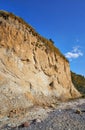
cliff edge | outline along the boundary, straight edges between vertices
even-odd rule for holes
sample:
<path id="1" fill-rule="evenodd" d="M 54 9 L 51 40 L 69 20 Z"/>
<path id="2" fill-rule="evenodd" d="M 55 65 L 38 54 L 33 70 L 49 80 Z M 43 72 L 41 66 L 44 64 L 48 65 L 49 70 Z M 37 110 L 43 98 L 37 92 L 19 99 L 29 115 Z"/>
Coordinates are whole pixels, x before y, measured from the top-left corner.
<path id="1" fill-rule="evenodd" d="M 1 118 L 7 115 L 8 117 L 15 115 L 17 112 L 20 113 L 30 107 L 34 105 L 44 105 L 48 106 L 52 103 L 56 103 L 59 100 L 64 100 L 72 98 L 75 98 L 80 96 L 80 94 L 74 87 L 72 83 L 71 78 L 69 63 L 66 58 L 62 55 L 58 49 L 54 47 L 52 41 L 46 39 L 41 36 L 29 25 L 20 18 L 10 13 L 4 11 L 0 11 L 0 118 Z"/>

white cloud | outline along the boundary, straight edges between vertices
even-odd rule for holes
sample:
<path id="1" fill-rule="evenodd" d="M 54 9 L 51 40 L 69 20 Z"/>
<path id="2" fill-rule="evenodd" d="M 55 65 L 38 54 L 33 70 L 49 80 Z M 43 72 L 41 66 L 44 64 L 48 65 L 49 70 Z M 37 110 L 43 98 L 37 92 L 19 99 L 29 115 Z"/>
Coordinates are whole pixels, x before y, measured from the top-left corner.
<path id="1" fill-rule="evenodd" d="M 66 58 L 68 58 L 70 60 L 75 59 L 81 56 L 83 56 L 83 53 L 81 51 L 79 46 L 74 46 L 76 47 L 73 47 L 72 51 L 68 52 L 65 54 Z"/>

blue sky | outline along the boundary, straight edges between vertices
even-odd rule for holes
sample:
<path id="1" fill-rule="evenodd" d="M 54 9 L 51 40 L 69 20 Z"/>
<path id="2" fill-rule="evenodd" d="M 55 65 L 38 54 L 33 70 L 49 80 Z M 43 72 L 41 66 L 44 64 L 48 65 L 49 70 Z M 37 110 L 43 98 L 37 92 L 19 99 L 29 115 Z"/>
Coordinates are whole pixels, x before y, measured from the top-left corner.
<path id="1" fill-rule="evenodd" d="M 84 70 L 85 64 L 85 0 L 0 0 L 0 8 L 1 10 L 5 10 L 13 13 L 21 17 L 27 22 L 31 25 L 43 36 L 49 39 L 51 38 L 55 43 L 55 46 L 59 48 L 64 55 L 69 59 L 70 63 L 71 70 L 79 74 L 81 74 L 85 76 L 85 68 Z"/>

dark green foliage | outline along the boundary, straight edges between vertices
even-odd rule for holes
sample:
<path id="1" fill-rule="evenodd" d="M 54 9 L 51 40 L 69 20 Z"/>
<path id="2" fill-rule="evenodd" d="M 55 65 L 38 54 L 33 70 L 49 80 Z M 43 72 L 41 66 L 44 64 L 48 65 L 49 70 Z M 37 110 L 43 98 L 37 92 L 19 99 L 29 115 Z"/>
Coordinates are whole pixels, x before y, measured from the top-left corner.
<path id="1" fill-rule="evenodd" d="M 55 42 L 51 39 L 49 39 L 50 43 L 51 41 L 53 45 L 54 43 Z"/>
<path id="2" fill-rule="evenodd" d="M 74 73 L 72 71 L 71 73 L 72 81 L 77 90 L 80 91 L 81 94 L 85 95 L 85 77 Z"/>
<path id="3" fill-rule="evenodd" d="M 3 11 L 0 11 L 0 17 L 2 17 L 6 20 L 7 18 L 8 20 L 9 14 Z"/>

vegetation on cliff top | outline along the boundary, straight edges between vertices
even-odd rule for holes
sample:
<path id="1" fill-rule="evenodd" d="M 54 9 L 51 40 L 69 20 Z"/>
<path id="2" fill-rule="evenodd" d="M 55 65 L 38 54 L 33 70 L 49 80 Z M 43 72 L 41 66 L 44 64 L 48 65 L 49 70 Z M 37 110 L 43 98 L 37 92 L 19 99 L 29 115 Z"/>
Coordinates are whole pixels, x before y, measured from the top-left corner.
<path id="1" fill-rule="evenodd" d="M 49 40 L 43 37 L 39 34 L 37 33 L 35 29 L 34 29 L 21 18 L 17 16 L 16 17 L 13 13 L 9 13 L 5 11 L 1 10 L 0 13 L 0 17 L 2 17 L 6 20 L 10 19 L 9 18 L 9 17 L 14 19 L 17 20 L 18 20 L 18 22 L 26 26 L 26 28 L 29 28 L 31 33 L 32 33 L 32 35 L 37 37 L 38 41 L 42 41 L 44 44 L 50 51 L 55 52 L 61 56 L 59 57 L 61 57 L 67 61 L 68 62 L 69 62 L 65 56 L 61 53 L 59 49 L 55 47 L 53 43 L 54 43 L 50 38 Z"/>
<path id="2" fill-rule="evenodd" d="M 71 73 L 72 81 L 77 90 L 82 94 L 85 95 L 85 77 L 74 73 L 72 71 Z"/>

